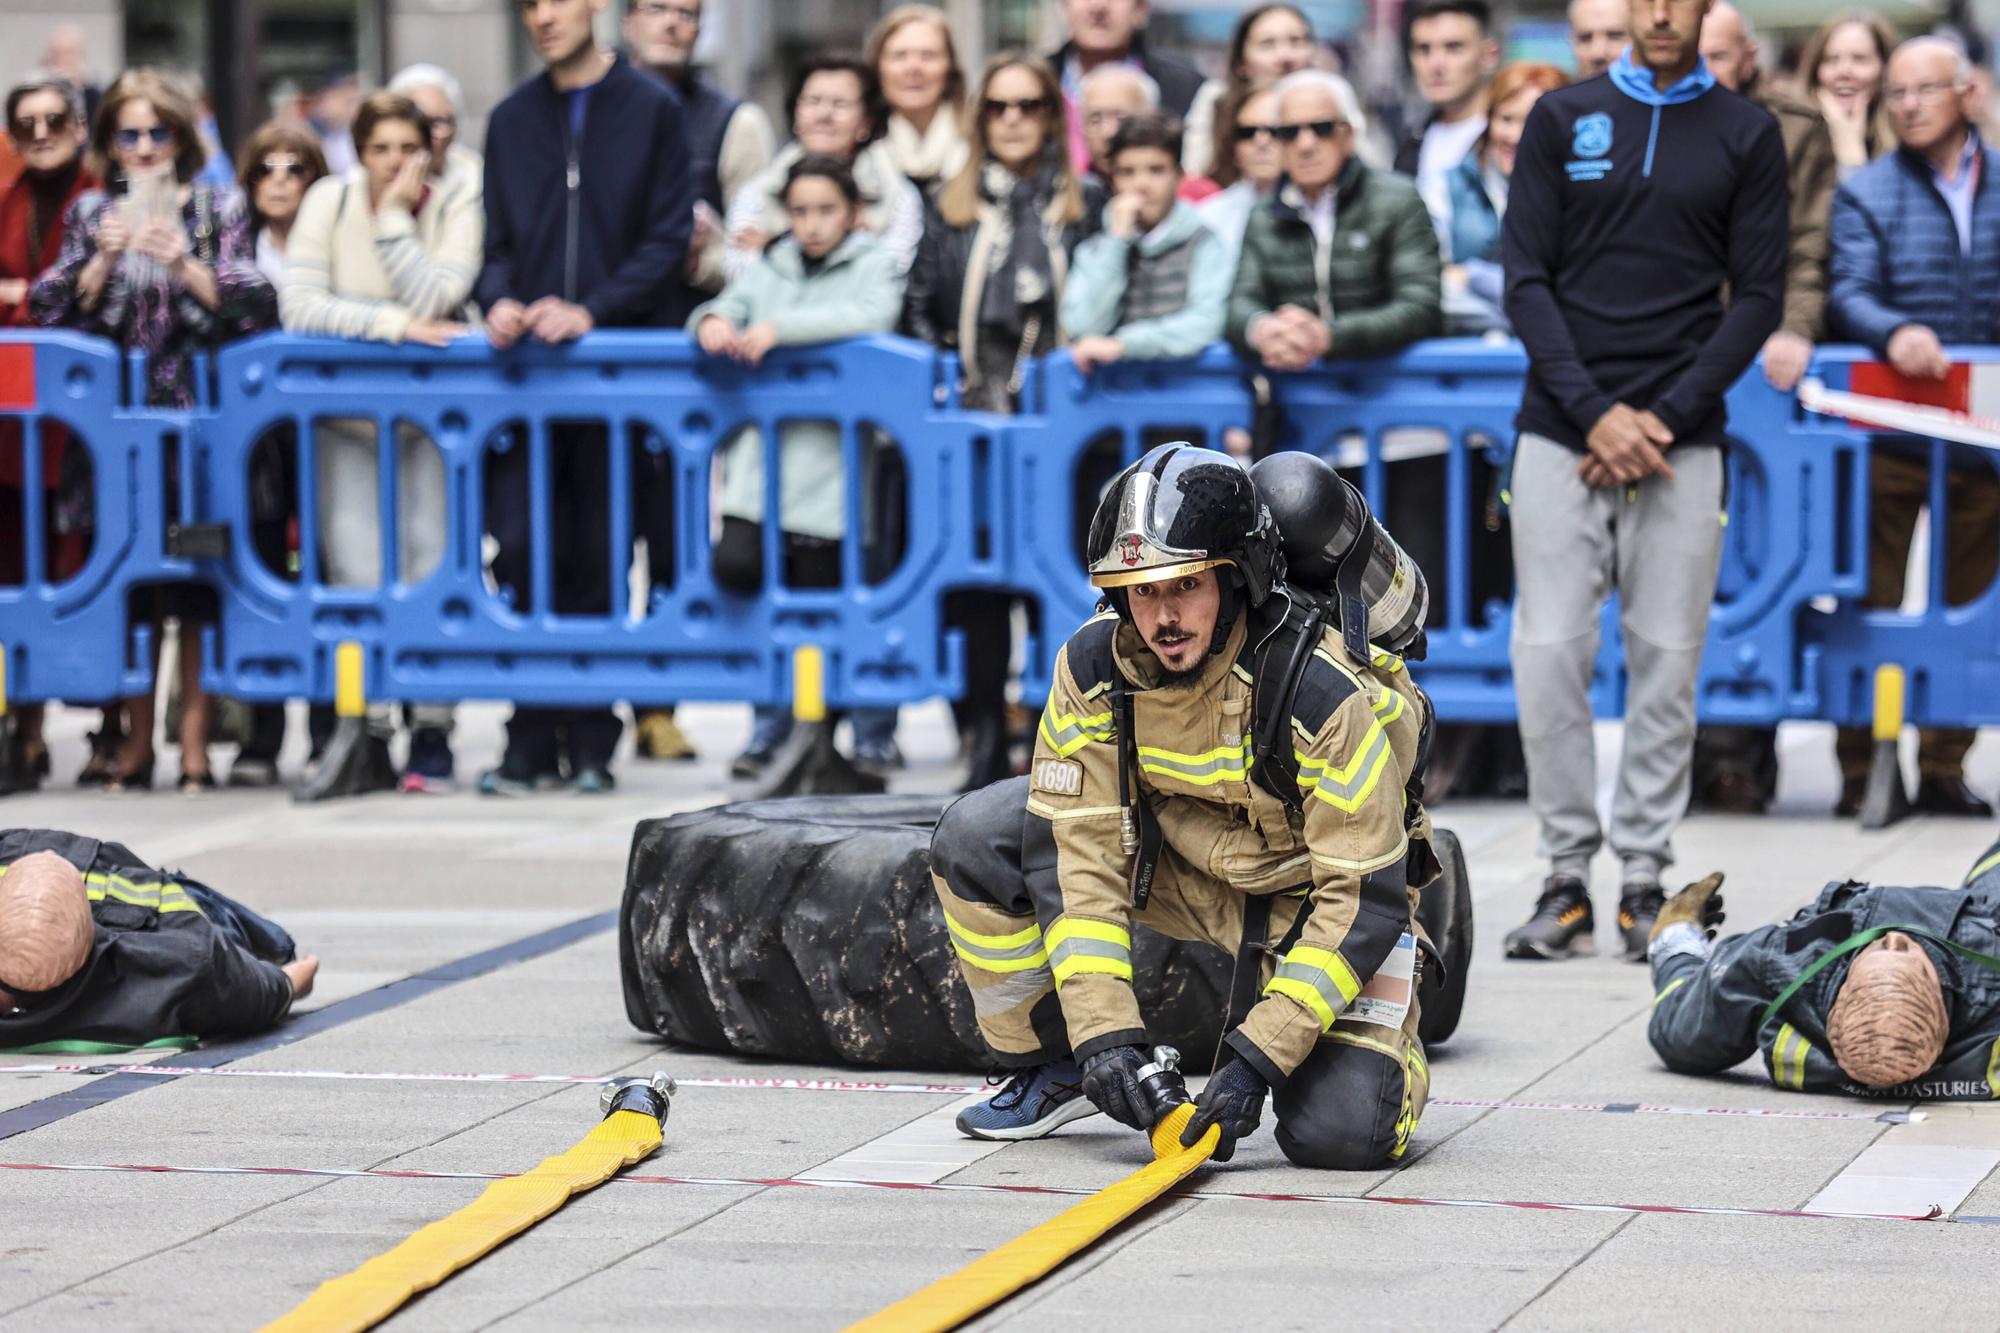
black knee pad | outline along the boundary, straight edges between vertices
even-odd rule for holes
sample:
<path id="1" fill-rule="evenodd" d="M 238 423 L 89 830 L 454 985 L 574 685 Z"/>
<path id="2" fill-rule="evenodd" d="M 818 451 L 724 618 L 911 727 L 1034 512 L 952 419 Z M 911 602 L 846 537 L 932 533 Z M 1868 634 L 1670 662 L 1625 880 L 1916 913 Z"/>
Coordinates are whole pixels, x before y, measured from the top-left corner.
<path id="1" fill-rule="evenodd" d="M 1316 1169 L 1359 1171 L 1380 1169 L 1391 1164 L 1405 1092 L 1405 1072 L 1395 1060 L 1378 1052 L 1331 1042 L 1323 1043 L 1273 1099 L 1278 1123 L 1274 1136 L 1287 1158 L 1296 1165 Z"/>
<path id="2" fill-rule="evenodd" d="M 1022 830 L 1028 793 L 1028 779 L 1020 776 L 967 793 L 947 806 L 934 829 L 930 852 L 933 871 L 960 892 L 986 885 L 1009 864 L 1018 879 Z"/>

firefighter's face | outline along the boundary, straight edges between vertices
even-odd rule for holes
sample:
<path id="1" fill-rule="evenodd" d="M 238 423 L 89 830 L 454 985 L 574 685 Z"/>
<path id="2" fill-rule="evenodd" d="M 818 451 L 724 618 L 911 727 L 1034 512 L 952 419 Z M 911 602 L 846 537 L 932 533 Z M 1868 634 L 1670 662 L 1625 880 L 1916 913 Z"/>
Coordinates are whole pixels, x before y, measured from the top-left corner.
<path id="1" fill-rule="evenodd" d="M 1167 672 L 1169 683 L 1195 678 L 1209 654 L 1220 611 L 1220 593 L 1216 570 L 1210 569 L 1157 582 L 1134 585 L 1130 588 L 1129 603 L 1134 625 Z"/>

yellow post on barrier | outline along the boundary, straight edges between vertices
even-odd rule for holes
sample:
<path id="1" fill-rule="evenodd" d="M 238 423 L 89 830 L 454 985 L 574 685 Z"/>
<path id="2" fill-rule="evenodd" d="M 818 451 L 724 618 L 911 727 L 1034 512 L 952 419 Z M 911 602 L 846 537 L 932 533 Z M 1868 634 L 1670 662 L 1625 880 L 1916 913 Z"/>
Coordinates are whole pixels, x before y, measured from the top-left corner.
<path id="1" fill-rule="evenodd" d="M 943 1333 L 959 1326 L 1045 1276 L 1180 1183 L 1208 1160 L 1219 1142 L 1220 1130 L 1212 1126 L 1193 1147 L 1183 1148 L 1179 1138 L 1195 1112 L 1192 1104 L 1182 1104 L 1169 1113 L 1152 1131 L 1153 1163 L 1082 1201 L 1056 1217 L 881 1312 L 851 1326 L 845 1333 Z"/>
<path id="2" fill-rule="evenodd" d="M 817 645 L 807 644 L 795 649 L 793 660 L 793 710 L 795 721 L 802 723 L 817 723 L 826 719 L 824 650 Z"/>
<path id="3" fill-rule="evenodd" d="M 355 641 L 342 641 L 335 648 L 335 713 L 338 718 L 360 718 L 366 715 L 364 656 L 362 645 Z"/>
<path id="4" fill-rule="evenodd" d="M 1872 731 L 1874 740 L 1894 742 L 1899 740 L 1904 721 L 1905 699 L 1905 673 L 1899 665 L 1885 664 L 1878 667 L 1874 676 Z"/>
<path id="5" fill-rule="evenodd" d="M 4 718 L 8 712 L 7 679 L 7 664 L 6 647 L 5 643 L 0 643 L 0 718 Z"/>
<path id="6" fill-rule="evenodd" d="M 1899 740 L 1905 716 L 1905 671 L 1897 664 L 1881 664 L 1876 670 L 1873 681 L 1872 748 L 1860 814 L 1860 826 L 1867 831 L 1889 826 L 1909 814 L 1910 804 L 1899 760 Z"/>

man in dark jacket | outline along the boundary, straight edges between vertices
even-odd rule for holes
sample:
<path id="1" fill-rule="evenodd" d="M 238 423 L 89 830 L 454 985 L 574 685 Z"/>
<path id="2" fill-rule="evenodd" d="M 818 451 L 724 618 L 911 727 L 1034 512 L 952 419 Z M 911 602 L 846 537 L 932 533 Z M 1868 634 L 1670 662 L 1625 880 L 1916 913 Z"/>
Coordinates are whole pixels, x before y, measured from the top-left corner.
<path id="1" fill-rule="evenodd" d="M 310 955 L 299 959 L 289 934 L 248 909 L 183 875 L 157 871 L 117 844 L 50 829 L 0 830 L 0 1048 L 59 1041 L 93 1041 L 133 1047 L 171 1036 L 200 1037 L 252 1033 L 272 1026 L 310 991 L 319 962 Z"/>
<path id="2" fill-rule="evenodd" d="M 1408 178 L 1367 168 L 1354 154 L 1354 108 L 1346 106 L 1344 84 L 1319 71 L 1307 70 L 1289 76 L 1278 86 L 1280 131 L 1287 172 L 1273 200 L 1253 213 L 1247 226 L 1228 312 L 1226 335 L 1246 354 L 1273 370 L 1302 370 L 1317 359 L 1384 355 L 1441 331 L 1440 262 L 1436 236 L 1422 202 Z"/>
<path id="3" fill-rule="evenodd" d="M 485 179 L 486 259 L 477 287 L 492 344 L 503 351 L 524 337 L 563 344 L 600 327 L 649 327 L 668 323 L 688 247 L 693 203 L 685 128 L 678 98 L 668 87 L 595 46 L 591 21 L 608 0 L 523 0 L 519 12 L 547 68 L 499 103 L 489 121 Z M 610 450 L 624 443 L 595 424 L 554 431 L 552 441 L 555 613 L 607 616 L 618 603 L 607 544 Z M 568 780 L 585 792 L 606 791 L 621 724 L 610 709 L 516 708 L 502 764 L 481 777 L 482 792 L 517 795 Z M 546 614 L 548 607 L 531 607 L 528 450 L 519 446 L 500 455 L 489 478 L 488 513 L 499 550 L 494 575 L 512 594 L 516 610 Z"/>
<path id="4" fill-rule="evenodd" d="M 1759 44 L 1748 17 L 1727 0 L 1718 0 L 1701 26 L 1701 55 L 1719 84 L 1742 95 L 1773 115 L 1784 137 L 1791 192 L 1791 229 L 1783 321 L 1766 342 L 1761 357 L 1764 376 L 1777 390 L 1791 392 L 1803 378 L 1823 329 L 1826 300 L 1829 213 L 1839 170 L 1824 115 L 1812 104 L 1772 87 L 1758 69 Z M 1775 728 L 1704 725 L 1697 730 L 1694 763 L 1694 801 L 1704 808 L 1726 813 L 1762 813 L 1775 793 L 1778 771 Z"/>
<path id="5" fill-rule="evenodd" d="M 1675 895 L 1660 913 L 1648 950 L 1656 996 L 1649 1020 L 1648 1039 L 1669 1069 L 1692 1074 L 1719 1073 L 1760 1052 L 1771 1080 L 1780 1088 L 1908 1099 L 1986 1101 L 2000 1093 L 2000 844 L 1983 852 L 1959 888 L 1881 886 L 1849 881 L 1832 883 L 1790 920 L 1714 942 L 1714 929 L 1723 922 L 1719 872 Z"/>
<path id="6" fill-rule="evenodd" d="M 1985 146 L 1967 114 L 1965 100 L 1972 89 L 1970 66 L 1961 50 L 1940 40 L 1919 38 L 1897 49 L 1885 74 L 1884 93 L 1900 144 L 1895 152 L 1861 169 L 1840 188 L 1833 205 L 1831 319 L 1837 334 L 1864 344 L 1912 380 L 1942 380 L 1952 365 L 1945 344 L 1985 344 L 2000 340 L 2000 153 Z M 1870 581 L 1863 606 L 1892 608 L 1901 604 L 1913 529 L 1929 495 L 1928 442 L 1880 438 L 1871 451 Z M 1985 593 L 2000 566 L 2000 484 L 1987 460 L 1955 451 L 1947 490 L 1951 500 L 1940 540 L 1948 542 L 1944 593 L 1957 606 Z M 1920 732 L 1918 807 L 1935 813 L 1990 816 L 1992 808 L 1964 784 L 1963 761 L 1976 736 L 1970 728 L 1934 728 Z M 1871 750 L 1869 729 L 1842 728 L 1836 745 L 1844 778 L 1839 814 L 1859 812 Z"/>
<path id="7" fill-rule="evenodd" d="M 1608 840 L 1621 862 L 1619 923 L 1625 955 L 1640 960 L 1661 901 L 1660 871 L 1672 861 L 1671 836 L 1689 800 L 1696 682 L 1720 560 L 1725 395 L 1780 323 L 1790 226 L 1782 132 L 1769 114 L 1718 85 L 1698 56 L 1699 31 L 1711 0 L 1632 0 L 1632 46 L 1607 75 L 1546 94 L 1531 111 L 1518 153 L 1503 230 L 1507 314 L 1529 354 L 1510 489 L 1517 588 L 1511 650 L 1530 794 L 1551 871 L 1530 920 L 1507 937 L 1510 957 L 1559 958 L 1591 946 L 1590 862 L 1607 839 L 1598 817 L 1590 690 L 1604 602 L 1618 590 L 1629 683 L 1619 781 Z"/>
<path id="8" fill-rule="evenodd" d="M 1061 81 L 1067 113 L 1072 166 L 1079 177 L 1089 172 L 1089 154 L 1082 109 L 1082 77 L 1105 64 L 1130 64 L 1150 76 L 1160 92 L 1159 108 L 1184 120 L 1204 80 L 1198 68 L 1184 59 L 1148 48 L 1143 34 L 1150 12 L 1150 0 L 1063 0 L 1062 6 L 1071 38 L 1047 59 Z"/>

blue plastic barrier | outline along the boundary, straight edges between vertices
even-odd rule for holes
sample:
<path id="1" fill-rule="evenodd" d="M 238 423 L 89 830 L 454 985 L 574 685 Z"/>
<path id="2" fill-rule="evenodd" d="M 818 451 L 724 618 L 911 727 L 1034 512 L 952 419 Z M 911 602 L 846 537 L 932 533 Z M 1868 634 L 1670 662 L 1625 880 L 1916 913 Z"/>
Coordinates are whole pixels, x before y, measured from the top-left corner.
<path id="1" fill-rule="evenodd" d="M 893 337 L 777 352 L 756 372 L 701 356 L 681 334 L 609 333 L 566 347 L 494 352 L 470 340 L 443 351 L 271 336 L 232 346 L 218 358 L 215 393 L 187 414 L 129 409 L 119 381 L 130 369 L 107 344 L 63 334 L 0 336 L 0 427 L 54 422 L 79 439 L 95 467 L 95 547 L 73 578 L 49 579 L 39 504 L 23 508 L 26 580 L 0 589 L 0 632 L 11 698 L 98 699 L 145 688 L 150 680 L 147 586 L 192 581 L 216 590 L 220 620 L 203 635 L 208 686 L 247 699 L 333 696 L 335 646 L 360 643 L 369 697 L 417 701 L 493 698 L 545 704 L 696 699 L 780 702 L 789 697 L 792 650 L 804 643 L 824 647 L 833 705 L 896 704 L 960 691 L 962 637 L 944 626 L 943 599 L 955 589 L 1004 590 L 1032 607 L 1026 688 L 1044 687 L 1055 649 L 1094 606 L 1078 548 L 1103 482 L 1158 439 L 1192 438 L 1213 446 L 1252 423 L 1252 370 L 1219 346 L 1191 363 L 1115 365 L 1086 377 L 1061 353 L 1030 369 L 1018 417 L 960 411 L 952 360 Z M 2000 592 L 1909 616 L 1854 607 L 1866 584 L 1868 434 L 1804 411 L 1753 373 L 1732 391 L 1729 528 L 1698 704 L 1707 721 L 1865 720 L 1873 666 L 1891 660 L 1910 667 L 1915 721 L 2000 723 Z M 1484 530 L 1511 446 L 1523 361 L 1518 347 L 1440 340 L 1385 360 L 1268 377 L 1292 447 L 1309 449 L 1348 471 L 1412 549 L 1433 549 L 1439 613 L 1420 675 L 1447 719 L 1499 721 L 1513 716 L 1506 599 L 1487 585 L 1506 538 Z M 786 422 L 826 423 L 837 434 L 847 486 L 838 588 L 788 586 L 777 523 L 762 524 L 764 587 L 752 596 L 715 583 L 716 455 L 741 425 L 762 433 L 766 515 L 776 511 Z M 317 456 L 325 421 L 359 421 L 373 431 L 383 586 L 339 587 L 324 572 Z M 431 572 L 398 569 L 398 431 L 436 450 L 446 481 L 440 565 Z M 251 460 L 279 433 L 297 441 L 298 572 L 270 567 L 252 548 Z M 603 444 L 610 511 L 559 533 L 550 468 L 582 432 Z M 497 585 L 486 489 L 525 454 L 530 538 L 518 589 Z M 600 541 L 616 576 L 589 614 L 555 609 L 576 541 Z M 671 479 L 671 558 L 637 559 L 635 509 L 662 474 Z M 1612 606 L 1593 701 L 1603 716 L 1621 711 L 1624 679 Z M 1823 348 L 1815 371 L 1839 388 L 1862 352 Z M 39 495 L 40 450 L 25 449 L 23 484 Z M 1942 585 L 1943 542 L 1933 546 L 1932 584 Z M 871 479 L 901 477 L 901 496 Z"/>
<path id="2" fill-rule="evenodd" d="M 181 516 L 193 513 L 201 485 L 199 469 L 178 465 L 187 445 L 188 415 L 126 408 L 128 385 L 140 383 L 138 362 L 127 362 L 105 341 L 66 333 L 0 335 L 0 427 L 21 467 L 20 503 L 0 511 L 0 527 L 26 558 L 22 582 L 0 583 L 0 649 L 4 649 L 7 695 L 25 700 L 103 701 L 151 689 L 153 645 L 149 617 L 131 610 L 149 586 L 194 578 L 201 572 L 193 560 L 172 555 Z M 59 580 L 49 568 L 49 513 L 44 500 L 53 479 L 45 475 L 44 431 L 52 428 L 68 435 L 67 447 L 87 457 L 92 492 L 90 553 L 80 569 Z"/>
<path id="3" fill-rule="evenodd" d="M 964 516 L 981 438 L 970 418 L 944 419 L 931 409 L 935 358 L 918 345 L 892 339 L 775 352 L 758 373 L 702 356 L 683 336 L 609 332 L 565 348 L 525 348 L 499 355 L 472 341 L 442 351 L 267 336 L 229 349 L 220 357 L 217 417 L 204 428 L 205 449 L 218 479 L 207 518 L 242 531 L 251 520 L 244 478 L 258 440 L 287 423 L 297 432 L 301 502 L 299 582 L 285 583 L 237 542 L 218 576 L 225 593 L 217 688 L 246 698 L 332 697 L 334 645 L 361 642 L 369 697 L 423 701 L 492 698 L 553 705 L 604 699 L 786 701 L 792 649 L 805 642 L 826 648 L 828 701 L 837 706 L 896 703 L 958 692 L 963 677 L 957 638 L 943 633 L 939 604 L 946 576 L 987 577 Z M 871 426 L 899 443 L 909 482 L 907 551 L 885 579 L 863 579 L 859 541 L 864 488 L 848 486 L 842 587 L 820 591 L 783 585 L 777 524 L 763 524 L 765 593 L 749 598 L 718 589 L 711 571 L 711 466 L 717 450 L 740 425 L 755 424 L 764 437 L 767 514 L 776 511 L 779 427 L 793 419 L 837 424 L 847 476 L 861 476 L 862 429 Z M 378 486 L 386 587 L 333 587 L 323 577 L 314 422 L 360 416 L 375 423 L 379 478 L 393 478 L 397 423 L 417 427 L 442 454 L 448 480 L 445 557 L 435 573 L 413 584 L 396 576 L 394 483 Z M 570 615 L 551 608 L 560 562 L 549 477 L 557 430 L 594 427 L 608 434 L 610 511 L 602 532 L 615 576 L 609 612 Z M 486 575 L 484 482 L 504 453 L 526 448 L 532 480 L 531 588 L 496 589 Z M 625 575 L 632 562 L 635 451 L 664 456 L 673 476 L 674 581 L 628 606 Z"/>

